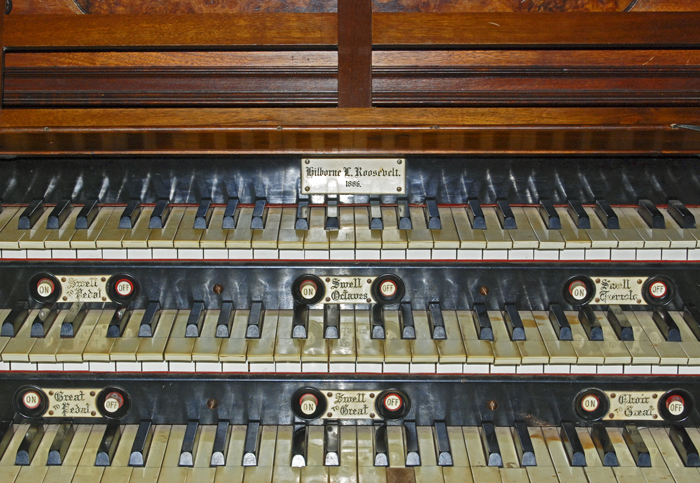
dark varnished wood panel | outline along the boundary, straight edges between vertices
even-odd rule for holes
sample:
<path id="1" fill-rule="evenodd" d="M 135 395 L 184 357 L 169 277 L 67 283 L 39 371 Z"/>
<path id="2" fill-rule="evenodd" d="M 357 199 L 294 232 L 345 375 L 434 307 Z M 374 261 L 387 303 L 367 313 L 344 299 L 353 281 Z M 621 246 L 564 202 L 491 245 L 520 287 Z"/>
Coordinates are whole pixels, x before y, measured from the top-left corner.
<path id="1" fill-rule="evenodd" d="M 372 102 L 371 66 L 372 62 L 372 21 L 371 0 L 344 0 L 339 4 L 338 17 L 338 101 L 339 107 L 370 107 Z"/>
<path id="2" fill-rule="evenodd" d="M 325 14 L 258 14 L 234 15 L 122 15 L 115 16 L 93 15 L 9 15 L 5 27 L 5 47 L 12 48 L 50 47 L 57 48 L 72 48 L 102 46 L 111 48 L 144 46 L 173 47 L 255 46 L 259 47 L 287 45 L 332 46 L 337 44 L 337 15 Z"/>
<path id="3" fill-rule="evenodd" d="M 568 47 L 603 46 L 610 48 L 620 45 L 659 48 L 700 44 L 700 14 L 667 12 L 655 13 L 595 13 L 549 13 L 537 15 L 526 15 L 491 13 L 456 14 L 386 13 L 373 13 L 373 42 L 375 46 L 452 46 L 461 45 L 507 47 L 526 47 L 545 46 Z"/>
<path id="4" fill-rule="evenodd" d="M 373 11 L 378 12 L 417 12 L 446 13 L 469 12 L 578 12 L 604 11 L 609 12 L 623 11 L 631 0 L 484 0 L 473 0 L 469 1 L 459 0 L 373 0 Z"/>
<path id="5" fill-rule="evenodd" d="M 677 128 L 676 124 L 700 124 L 700 113 L 690 108 L 666 109 L 496 109 L 257 109 L 246 109 L 106 109 L 24 110 L 6 109 L 0 117 L 0 151 L 6 154 L 113 153 L 407 153 L 610 153 L 692 153 L 700 150 L 700 131 Z"/>
<path id="6" fill-rule="evenodd" d="M 253 52 L 12 52 L 7 55 L 5 106 L 11 107 L 54 106 L 119 106 L 123 107 L 216 105 L 221 106 L 267 105 L 282 106 L 337 105 L 337 53 L 330 51 L 297 51 Z"/>
<path id="7" fill-rule="evenodd" d="M 379 51 L 374 53 L 373 70 L 373 97 L 375 105 L 429 105 L 434 106 L 465 105 L 700 105 L 700 50 L 535 50 L 513 51 L 502 50 L 450 51 Z"/>

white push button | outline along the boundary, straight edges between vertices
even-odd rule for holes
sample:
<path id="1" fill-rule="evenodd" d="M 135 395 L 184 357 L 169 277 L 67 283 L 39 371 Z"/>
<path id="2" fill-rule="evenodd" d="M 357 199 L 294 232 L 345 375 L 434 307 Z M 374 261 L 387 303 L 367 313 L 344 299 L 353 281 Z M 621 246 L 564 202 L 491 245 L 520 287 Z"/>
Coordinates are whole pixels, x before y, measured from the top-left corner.
<path id="1" fill-rule="evenodd" d="M 394 393 L 390 393 L 384 398 L 383 403 L 385 408 L 390 411 L 397 411 L 402 407 L 403 403 L 402 399 L 399 395 Z"/>
<path id="2" fill-rule="evenodd" d="M 311 415 L 315 413 L 317 408 L 318 402 L 317 398 L 312 394 L 304 394 L 300 399 L 300 406 L 303 413 L 307 415 Z"/>
<path id="3" fill-rule="evenodd" d="M 381 283 L 380 288 L 380 293 L 386 297 L 390 297 L 397 293 L 397 288 L 396 283 L 390 280 L 386 280 Z"/>
<path id="4" fill-rule="evenodd" d="M 40 297 L 48 297 L 52 295 L 55 289 L 55 286 L 52 280 L 47 278 L 42 278 L 37 284 L 37 291 Z"/>
<path id="5" fill-rule="evenodd" d="M 105 399 L 104 406 L 105 411 L 110 412 L 108 413 L 113 413 L 119 410 L 122 406 L 124 402 L 123 396 L 117 392 L 112 392 L 107 395 Z"/>
<path id="6" fill-rule="evenodd" d="M 599 408 L 600 402 L 599 398 L 593 394 L 588 394 L 581 399 L 581 407 L 584 411 L 589 412 L 595 412 Z"/>
<path id="7" fill-rule="evenodd" d="M 124 279 L 117 281 L 116 288 L 116 292 L 121 296 L 128 296 L 132 294 L 134 289 L 133 283 L 130 280 Z"/>
<path id="8" fill-rule="evenodd" d="M 311 300 L 316 296 L 318 288 L 315 282 L 311 280 L 304 280 L 300 285 L 300 291 L 303 298 L 307 300 Z"/>
<path id="9" fill-rule="evenodd" d="M 666 405 L 667 409 L 671 415 L 678 416 L 682 414 L 685 408 L 684 400 L 681 396 L 677 395 L 673 395 L 668 397 L 666 401 Z"/>
<path id="10" fill-rule="evenodd" d="M 667 284 L 661 281 L 656 281 L 650 285 L 649 290 L 651 296 L 656 298 L 660 298 L 664 297 L 667 293 L 668 289 Z"/>
<path id="11" fill-rule="evenodd" d="M 585 283 L 579 280 L 577 280 L 570 283 L 569 288 L 569 292 L 572 297 L 576 300 L 580 301 L 586 299 L 588 296 L 588 289 Z"/>
<path id="12" fill-rule="evenodd" d="M 41 402 L 41 396 L 37 392 L 33 391 L 28 391 L 22 396 L 22 401 L 25 407 L 29 409 L 35 409 L 40 406 Z"/>

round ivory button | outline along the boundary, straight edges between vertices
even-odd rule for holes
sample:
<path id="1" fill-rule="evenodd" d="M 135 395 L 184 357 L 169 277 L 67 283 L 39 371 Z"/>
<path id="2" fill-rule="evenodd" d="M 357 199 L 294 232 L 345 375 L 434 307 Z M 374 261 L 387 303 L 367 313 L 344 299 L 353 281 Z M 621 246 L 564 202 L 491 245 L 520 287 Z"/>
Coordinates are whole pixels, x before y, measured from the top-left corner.
<path id="1" fill-rule="evenodd" d="M 584 396 L 581 400 L 581 407 L 584 411 L 589 412 L 593 412 L 597 410 L 600 404 L 599 398 L 596 395 L 591 394 Z"/>
<path id="2" fill-rule="evenodd" d="M 117 392 L 112 392 L 106 396 L 104 403 L 104 408 L 108 413 L 113 413 L 119 410 L 122 406 L 124 402 L 123 396 Z"/>
<path id="3" fill-rule="evenodd" d="M 669 413 L 675 416 L 678 416 L 682 414 L 685 408 L 684 404 L 684 400 L 681 396 L 677 395 L 671 395 L 666 401 L 666 406 Z"/>
<path id="4" fill-rule="evenodd" d="M 317 292 L 317 286 L 315 282 L 311 280 L 304 280 L 300 285 L 300 291 L 303 298 L 307 300 L 311 300 L 316 296 Z"/>
<path id="5" fill-rule="evenodd" d="M 399 410 L 402 406 L 402 399 L 398 394 L 392 393 L 387 395 L 384 399 L 383 403 L 385 408 L 390 411 L 395 411 Z"/>
<path id="6" fill-rule="evenodd" d="M 387 281 L 382 282 L 380 286 L 380 292 L 383 296 L 390 297 L 397 293 L 397 288 L 396 283 L 390 280 L 385 280 Z"/>
<path id="7" fill-rule="evenodd" d="M 318 402 L 317 398 L 312 394 L 304 394 L 300 399 L 300 404 L 301 410 L 304 414 L 309 415 L 315 413 L 317 408 Z"/>
<path id="8" fill-rule="evenodd" d="M 650 285 L 649 289 L 650 295 L 656 298 L 663 298 L 666 294 L 668 289 L 666 283 L 660 281 L 656 281 Z"/>
<path id="9" fill-rule="evenodd" d="M 40 406 L 41 402 L 41 396 L 37 392 L 33 391 L 28 391 L 23 395 L 22 399 L 23 405 L 29 409 L 35 409 Z"/>
<path id="10" fill-rule="evenodd" d="M 127 296 L 131 295 L 134 289 L 132 282 L 126 279 L 122 279 L 117 282 L 116 287 L 116 292 L 121 296 Z"/>
<path id="11" fill-rule="evenodd" d="M 569 286 L 569 292 L 574 299 L 579 301 L 587 298 L 588 294 L 588 290 L 586 284 L 579 280 L 577 280 L 572 282 Z"/>
<path id="12" fill-rule="evenodd" d="M 53 294 L 54 290 L 55 290 L 55 286 L 52 280 L 47 278 L 42 278 L 37 284 L 37 290 L 38 294 L 42 297 L 48 297 Z"/>

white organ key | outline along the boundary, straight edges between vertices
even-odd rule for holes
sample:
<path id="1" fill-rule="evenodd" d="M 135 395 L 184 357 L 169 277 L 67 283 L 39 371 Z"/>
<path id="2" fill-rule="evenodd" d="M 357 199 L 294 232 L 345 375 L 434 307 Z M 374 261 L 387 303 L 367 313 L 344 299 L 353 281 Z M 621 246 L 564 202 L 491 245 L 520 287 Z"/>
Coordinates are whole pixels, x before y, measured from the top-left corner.
<path id="1" fill-rule="evenodd" d="M 96 455 L 104 433 L 106 428 L 105 424 L 101 424 L 92 426 L 92 430 L 88 438 L 79 463 L 73 478 L 72 482 L 77 483 L 87 483 L 101 480 L 105 467 L 99 466 L 95 466 Z"/>
<path id="2" fill-rule="evenodd" d="M 338 249 L 353 250 L 355 249 L 355 216 L 353 207 L 342 206 L 338 208 L 339 212 L 339 229 L 336 231 L 331 231 L 329 235 L 330 250 Z"/>
<path id="3" fill-rule="evenodd" d="M 464 440 L 464 435 L 461 427 L 457 426 L 448 426 L 447 429 L 453 463 L 453 466 L 448 466 L 442 467 L 444 479 L 445 483 L 473 483 L 471 472 L 469 470 L 470 464 Z"/>
<path id="4" fill-rule="evenodd" d="M 565 207 L 555 207 L 560 219 L 561 225 L 559 233 L 564 241 L 566 249 L 570 249 L 591 248 L 592 245 L 591 240 L 585 230 L 577 227 Z"/>
<path id="5" fill-rule="evenodd" d="M 605 360 L 604 356 L 600 348 L 595 341 L 590 341 L 585 331 L 579 322 L 577 312 L 564 312 L 571 327 L 573 340 L 571 343 L 577 355 L 577 365 L 602 365 Z"/>
<path id="6" fill-rule="evenodd" d="M 456 313 L 459 323 L 467 356 L 467 362 L 465 365 L 465 372 L 470 373 L 469 365 L 477 365 L 492 364 L 494 361 L 494 356 L 492 346 L 490 342 L 486 340 L 480 340 L 477 335 L 472 312 L 470 311 L 462 311 L 458 310 Z"/>
<path id="7" fill-rule="evenodd" d="M 531 466 L 527 467 L 527 472 L 532 482 L 540 483 L 556 483 L 559 481 L 545 442 L 541 429 L 538 427 L 528 427 L 528 429 L 534 452 L 537 466 Z"/>
<path id="8" fill-rule="evenodd" d="M 670 239 L 670 248 L 684 248 L 691 249 L 698 246 L 698 237 L 700 237 L 700 232 L 697 228 L 691 229 L 687 229 L 681 228 L 671 216 L 667 209 L 658 208 L 664 219 L 666 224 L 666 228 L 660 230 Z"/>
<path id="9" fill-rule="evenodd" d="M 624 207 L 614 208 L 620 220 L 620 228 L 623 229 L 624 222 L 623 216 L 631 227 L 637 232 L 644 242 L 644 248 L 669 248 L 671 244 L 670 239 L 665 235 L 664 230 L 656 229 L 651 229 L 641 217 L 636 208 Z"/>
<path id="10" fill-rule="evenodd" d="M 434 242 L 434 249 L 456 249 L 460 247 L 460 238 L 453 218 L 451 209 L 447 207 L 439 207 L 438 211 L 440 215 L 441 229 L 439 230 L 432 230 L 431 232 Z"/>
<path id="11" fill-rule="evenodd" d="M 605 467 L 600 459 L 590 434 L 587 428 L 576 428 L 577 433 L 583 447 L 587 465 L 584 470 L 590 480 L 603 483 L 617 483 L 613 470 L 609 467 Z"/>
<path id="12" fill-rule="evenodd" d="M 357 451 L 358 481 L 386 481 L 386 467 L 374 467 L 374 427 L 370 426 L 357 426 Z"/>
<path id="13" fill-rule="evenodd" d="M 553 427 L 543 427 L 542 432 L 545 440 L 553 463 L 559 477 L 560 481 L 574 482 L 579 483 L 588 483 L 586 477 L 582 468 L 570 466 L 564 447 L 559 434 L 559 428 Z"/>
<path id="14" fill-rule="evenodd" d="M 548 364 L 550 360 L 549 355 L 543 341 L 533 314 L 529 311 L 519 311 L 525 334 L 526 340 L 516 342 L 522 358 L 522 364 L 526 365 L 543 364 Z"/>
<path id="15" fill-rule="evenodd" d="M 385 372 L 408 372 L 409 365 L 411 361 L 411 346 L 408 340 L 401 339 L 402 332 L 399 317 L 399 311 L 395 310 L 384 310 L 384 316 L 385 338 L 384 342 L 385 362 Z M 405 370 L 400 369 L 405 366 Z"/>
<path id="16" fill-rule="evenodd" d="M 499 469 L 495 467 L 489 467 L 484 453 L 482 442 L 478 427 L 463 427 L 463 432 L 465 444 L 471 467 L 472 475 L 474 483 L 498 483 L 502 481 L 500 477 Z"/>
<path id="17" fill-rule="evenodd" d="M 632 361 L 632 357 L 627 348 L 624 341 L 620 341 L 604 313 L 600 311 L 595 311 L 594 313 L 600 324 L 603 334 L 603 341 L 596 342 L 605 357 L 604 365 L 611 365 L 630 364 Z"/>
<path id="18" fill-rule="evenodd" d="M 381 230 L 382 242 L 382 249 L 389 250 L 405 250 L 408 245 L 406 230 L 398 230 L 398 220 L 396 210 L 396 208 L 392 206 L 382 206 L 381 209 L 383 225 L 383 230 Z"/>
<path id="19" fill-rule="evenodd" d="M 69 447 L 66 453 L 65 458 L 60 466 L 53 466 L 49 467 L 42 483 L 63 483 L 71 481 L 79 463 L 85 446 L 92 429 L 92 425 L 86 424 L 75 425 L 75 432 Z"/>
<path id="20" fill-rule="evenodd" d="M 648 450 L 652 467 L 645 467 L 641 468 L 641 472 L 648 483 L 659 481 L 668 481 L 673 482 L 674 478 L 666 465 L 664 458 L 652 435 L 649 428 L 639 428 L 639 433 L 643 440 Z"/>
<path id="21" fill-rule="evenodd" d="M 455 311 L 443 310 L 442 312 L 446 335 L 446 340 L 435 340 L 439 355 L 439 363 L 442 365 L 452 365 L 456 364 L 460 365 L 466 363 L 467 357 L 457 315 Z"/>
<path id="22" fill-rule="evenodd" d="M 68 310 L 61 310 L 54 321 L 45 337 L 37 339 L 30 351 L 29 358 L 29 362 L 56 362 L 56 354 L 60 347 L 62 340 L 60 336 L 61 326 L 67 314 Z"/>
<path id="23" fill-rule="evenodd" d="M 248 345 L 247 356 L 248 360 L 251 365 L 251 373 L 253 370 L 252 364 L 254 364 L 263 371 L 267 372 L 269 367 L 274 372 L 274 353 L 277 328 L 278 310 L 265 310 L 262 328 L 259 339 L 248 339 Z"/>
<path id="24" fill-rule="evenodd" d="M 496 427 L 495 431 L 501 454 L 503 466 L 499 472 L 504 483 L 519 483 L 528 479 L 528 474 L 526 468 L 520 466 L 520 462 L 518 458 L 510 428 L 504 427 Z"/>
<path id="25" fill-rule="evenodd" d="M 244 472 L 244 482 L 255 483 L 272 482 L 273 469 L 275 460 L 275 452 L 277 433 L 277 426 L 261 426 L 261 431 L 259 447 L 259 458 L 257 466 L 246 466 Z"/>
<path id="26" fill-rule="evenodd" d="M 279 426 L 277 430 L 277 437 L 274 469 L 272 476 L 273 481 L 295 482 L 299 482 L 301 477 L 301 468 L 295 467 L 291 467 L 289 463 L 292 457 L 292 442 L 294 426 Z"/>
<path id="27" fill-rule="evenodd" d="M 147 337 L 141 338 L 136 354 L 136 360 L 146 362 L 160 362 L 164 361 L 164 354 L 177 314 L 177 310 L 171 309 L 161 310 L 161 314 L 152 337 Z"/>
<path id="28" fill-rule="evenodd" d="M 530 224 L 523 208 L 517 207 L 511 207 L 517 227 L 516 229 L 505 230 L 510 236 L 513 241 L 513 249 L 529 249 L 548 248 L 549 244 L 546 235 L 542 235 L 545 240 L 545 247 L 540 247 L 540 238 L 535 232 Z"/>
<path id="29" fill-rule="evenodd" d="M 141 341 L 138 336 L 140 326 L 145 310 L 139 309 L 132 312 L 123 333 L 121 337 L 115 338 L 109 354 L 110 360 L 117 361 L 136 361 L 136 354 Z"/>
<path id="30" fill-rule="evenodd" d="M 555 333 L 550 321 L 548 313 L 541 311 L 532 311 L 532 313 L 538 328 L 544 344 L 549 354 L 549 363 L 553 365 L 558 365 L 563 368 L 567 365 L 572 364 L 576 364 L 578 359 L 576 353 L 573 348 L 570 341 L 560 341 Z"/>
<path id="31" fill-rule="evenodd" d="M 666 341 L 654 322 L 652 318 L 651 312 L 643 311 L 629 311 L 625 313 L 629 319 L 635 318 L 641 326 L 660 357 L 659 365 L 687 365 L 688 361 L 688 357 L 677 342 L 670 342 Z"/>
<path id="32" fill-rule="evenodd" d="M 339 322 L 340 322 L 338 339 L 328 339 L 330 368 L 330 372 L 354 372 L 357 358 L 356 343 L 356 335 L 355 314 L 354 310 L 340 310 Z"/>
<path id="33" fill-rule="evenodd" d="M 429 426 L 418 426 L 417 431 L 419 451 L 421 458 L 421 464 L 413 468 L 417 483 L 420 482 L 433 483 L 437 481 L 443 481 L 443 468 L 437 465 L 436 450 L 436 445 L 433 433 L 433 428 Z"/>
<path id="34" fill-rule="evenodd" d="M 526 208 L 514 207 L 512 208 L 517 224 L 519 230 L 521 226 L 521 219 L 525 218 L 522 222 L 528 222 L 539 241 L 539 250 L 561 250 L 566 247 L 566 243 L 559 230 L 553 229 L 548 229 L 537 208 Z"/>
<path id="35" fill-rule="evenodd" d="M 676 451 L 666 429 L 661 427 L 657 428 L 651 428 L 644 430 L 640 430 L 640 433 L 648 431 L 651 435 L 665 463 L 672 475 L 676 483 L 686 483 L 697 482 L 700 474 L 697 468 L 690 468 L 686 467 Z M 651 448 L 645 437 L 644 438 L 651 455 Z"/>
<path id="36" fill-rule="evenodd" d="M 307 338 L 303 340 L 301 353 L 302 369 L 304 371 L 305 366 L 315 372 L 324 372 L 328 370 L 328 346 L 327 341 L 324 337 L 324 315 L 322 310 L 309 310 L 307 333 Z"/>
<path id="37" fill-rule="evenodd" d="M 163 463 L 171 432 L 172 427 L 169 425 L 159 425 L 155 427 L 152 438 L 151 445 L 145 465 L 145 467 L 139 468 L 132 468 L 131 476 L 128 483 L 151 483 L 157 479 L 161 471 L 161 467 Z M 180 444 L 182 443 L 182 439 L 180 439 Z"/>
<path id="38" fill-rule="evenodd" d="M 248 340 L 246 337 L 247 324 L 250 310 L 236 310 L 235 313 L 229 338 L 224 340 L 221 345 L 219 355 L 220 360 L 225 364 L 242 364 L 247 362 L 246 356 Z"/>
<path id="39" fill-rule="evenodd" d="M 490 207 L 482 206 L 482 208 L 487 228 L 483 233 L 487 243 L 487 250 L 496 250 L 513 249 L 513 241 L 507 231 L 502 229 L 502 228 L 494 207 Z"/>
<path id="40" fill-rule="evenodd" d="M 281 370 L 281 367 L 296 367 L 297 372 L 301 372 L 301 350 L 304 339 L 296 339 L 292 338 L 293 310 L 280 310 L 278 313 L 278 320 L 276 338 L 274 352 L 274 358 L 276 365 L 277 372 L 291 372 L 289 371 Z"/>
<path id="41" fill-rule="evenodd" d="M 692 365 L 695 366 L 700 365 L 700 343 L 686 323 L 681 312 L 671 311 L 669 312 L 678 327 L 681 334 L 681 342 L 676 343 L 681 347 L 688 357 L 688 365 Z"/>
<path id="42" fill-rule="evenodd" d="M 428 229 L 424 210 L 422 207 L 410 206 L 409 210 L 412 226 L 412 230 L 406 230 L 408 245 L 408 249 L 432 249 L 434 245 L 432 232 Z"/>
<path id="43" fill-rule="evenodd" d="M 192 360 L 202 362 L 218 362 L 220 348 L 223 338 L 216 338 L 216 328 L 218 320 L 220 314 L 220 310 L 207 310 L 205 316 L 202 326 L 202 330 L 200 336 L 196 338 L 192 352 Z"/>
<path id="44" fill-rule="evenodd" d="M 486 238 L 484 236 L 483 230 L 473 228 L 470 222 L 466 209 L 462 207 L 463 208 L 453 208 L 451 209 L 456 228 L 460 239 L 460 248 L 467 250 L 482 250 L 487 248 Z"/>
<path id="45" fill-rule="evenodd" d="M 619 244 L 618 238 L 614 234 L 619 230 L 608 230 L 602 223 L 595 212 L 594 207 L 584 207 L 584 209 L 588 215 L 590 222 L 591 228 L 584 230 L 586 234 L 591 240 L 591 248 L 596 249 L 617 248 Z M 620 248 L 634 248 L 636 247 L 631 247 L 620 245 Z"/>
<path id="46" fill-rule="evenodd" d="M 494 341 L 491 342 L 494 353 L 494 364 L 499 365 L 518 365 L 522 363 L 522 358 L 516 342 L 512 342 L 501 313 L 497 311 L 489 311 L 488 313 L 492 326 Z"/>
<path id="47" fill-rule="evenodd" d="M 29 362 L 29 354 L 35 343 L 38 338 L 31 337 L 31 326 L 39 311 L 36 309 L 29 311 L 27 318 L 25 319 L 15 336 L 9 339 L 2 352 L 2 360 L 8 362 Z"/>

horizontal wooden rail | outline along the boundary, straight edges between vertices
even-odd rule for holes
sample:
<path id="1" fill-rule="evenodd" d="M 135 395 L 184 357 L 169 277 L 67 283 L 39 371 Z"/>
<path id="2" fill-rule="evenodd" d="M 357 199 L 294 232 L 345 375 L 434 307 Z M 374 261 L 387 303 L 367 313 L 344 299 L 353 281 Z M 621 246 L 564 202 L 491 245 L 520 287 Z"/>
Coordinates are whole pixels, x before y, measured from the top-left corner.
<path id="1" fill-rule="evenodd" d="M 700 151 L 700 132 L 674 125 L 700 125 L 700 111 L 687 108 L 634 108 L 620 109 L 598 108 L 557 108 L 551 109 L 507 108 L 475 109 L 464 108 L 424 109 L 338 108 L 270 109 L 251 108 L 247 109 L 62 109 L 55 110 L 5 109 L 0 117 L 0 154 L 92 154 L 243 153 L 394 154 L 398 153 L 559 154 L 619 154 L 696 153 Z"/>
<path id="2" fill-rule="evenodd" d="M 293 46 L 337 46 L 337 15 L 333 13 L 311 14 L 284 14 L 246 14 L 236 15 L 218 14 L 182 15 L 8 15 L 5 22 L 4 47 L 8 49 L 40 48 L 45 49 L 85 49 L 116 48 L 133 49 L 184 48 Z"/>
<path id="3" fill-rule="evenodd" d="M 500 47 L 523 48 L 548 46 L 552 48 L 597 46 L 608 48 L 619 46 L 651 46 L 655 48 L 700 45 L 700 12 L 612 13 L 543 13 L 535 15 L 527 15 L 507 13 L 479 13 L 437 14 L 413 13 L 373 13 L 373 45 L 386 47 L 397 46 L 450 46 L 465 45 L 487 47 Z"/>

